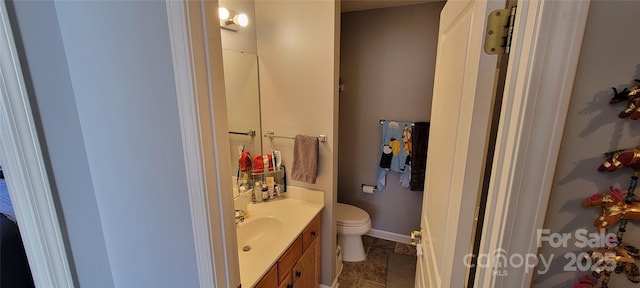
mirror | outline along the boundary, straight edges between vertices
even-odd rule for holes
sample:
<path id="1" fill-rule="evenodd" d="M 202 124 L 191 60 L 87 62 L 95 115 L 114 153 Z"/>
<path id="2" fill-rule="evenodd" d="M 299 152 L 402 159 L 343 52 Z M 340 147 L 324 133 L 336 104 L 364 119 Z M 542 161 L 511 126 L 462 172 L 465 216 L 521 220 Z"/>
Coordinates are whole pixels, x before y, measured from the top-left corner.
<path id="1" fill-rule="evenodd" d="M 261 132 L 259 88 L 257 55 L 249 53 L 227 49 L 223 49 L 223 60 L 228 120 L 231 160 L 230 167 L 231 171 L 238 171 L 239 146 L 243 146 L 245 151 L 249 152 L 253 156 L 262 154 L 262 141 Z M 232 174 L 236 176 L 237 172 Z"/>

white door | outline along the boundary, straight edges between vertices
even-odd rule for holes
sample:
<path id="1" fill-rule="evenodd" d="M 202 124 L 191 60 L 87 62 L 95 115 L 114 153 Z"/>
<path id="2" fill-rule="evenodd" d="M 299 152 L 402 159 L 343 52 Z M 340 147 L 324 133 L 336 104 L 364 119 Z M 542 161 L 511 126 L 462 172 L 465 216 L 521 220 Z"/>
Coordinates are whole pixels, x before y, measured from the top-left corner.
<path id="1" fill-rule="evenodd" d="M 455 0 L 447 2 L 441 13 L 434 86 L 429 145 L 421 222 L 423 255 L 417 258 L 416 287 L 464 287 L 467 269 L 464 261 L 470 250 L 476 201 L 481 187 L 493 98 L 494 80 L 497 59 L 497 55 L 487 55 L 483 50 L 483 38 L 487 16 L 492 10 L 505 8 L 505 1 L 467 1 Z"/>

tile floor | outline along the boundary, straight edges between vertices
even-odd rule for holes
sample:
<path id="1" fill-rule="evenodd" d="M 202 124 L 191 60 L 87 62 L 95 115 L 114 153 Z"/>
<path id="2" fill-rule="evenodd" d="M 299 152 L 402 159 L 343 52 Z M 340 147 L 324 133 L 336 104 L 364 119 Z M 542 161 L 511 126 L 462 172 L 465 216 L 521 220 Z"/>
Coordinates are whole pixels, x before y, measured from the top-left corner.
<path id="1" fill-rule="evenodd" d="M 338 279 L 339 287 L 342 288 L 384 288 L 386 283 L 387 263 L 387 255 L 392 252 L 399 254 L 415 256 L 416 252 L 415 247 L 410 245 L 381 239 L 363 235 L 363 244 L 367 255 L 366 260 L 359 262 L 344 262 L 343 269 Z"/>

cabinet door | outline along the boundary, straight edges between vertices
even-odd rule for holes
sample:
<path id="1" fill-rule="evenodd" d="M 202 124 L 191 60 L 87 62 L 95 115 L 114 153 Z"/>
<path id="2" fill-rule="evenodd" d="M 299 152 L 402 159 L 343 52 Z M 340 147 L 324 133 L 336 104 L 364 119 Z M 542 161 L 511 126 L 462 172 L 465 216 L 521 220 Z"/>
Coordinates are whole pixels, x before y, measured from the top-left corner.
<path id="1" fill-rule="evenodd" d="M 318 283 L 314 283 L 316 278 L 315 269 L 316 271 L 316 252 L 315 245 L 311 245 L 303 254 L 292 270 L 293 284 L 293 288 L 313 288 L 317 287 Z"/>
<path id="2" fill-rule="evenodd" d="M 321 241 L 316 239 L 321 239 L 321 219 L 322 213 L 320 212 L 316 216 L 305 229 L 303 232 L 303 250 L 306 251 L 311 245 L 315 246 L 315 253 L 316 257 L 315 261 L 315 268 L 314 275 L 315 279 L 314 283 L 320 283 L 322 255 L 321 254 Z"/>
<path id="3" fill-rule="evenodd" d="M 255 288 L 270 288 L 277 287 L 278 283 L 278 278 L 277 269 L 275 265 L 270 268 L 270 269 L 265 275 L 254 287 Z"/>
<path id="4" fill-rule="evenodd" d="M 292 288 L 293 286 L 293 279 L 290 272 L 284 277 L 284 281 L 281 282 L 279 287 L 277 288 Z"/>

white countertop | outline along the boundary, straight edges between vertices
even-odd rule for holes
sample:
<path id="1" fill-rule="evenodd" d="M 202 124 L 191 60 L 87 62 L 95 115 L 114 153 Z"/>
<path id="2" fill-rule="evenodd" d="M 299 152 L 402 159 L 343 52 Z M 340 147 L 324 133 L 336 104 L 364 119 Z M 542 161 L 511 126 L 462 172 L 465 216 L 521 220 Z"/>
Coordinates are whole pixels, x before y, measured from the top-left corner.
<path id="1" fill-rule="evenodd" d="M 279 239 L 270 244 L 268 249 L 253 249 L 247 252 L 242 250 L 243 247 L 238 247 L 241 281 L 242 287 L 253 287 L 256 283 L 279 258 L 316 215 L 321 211 L 324 206 L 323 201 L 324 192 L 293 187 L 288 187 L 290 190 L 287 198 L 274 200 L 253 204 L 249 204 L 247 209 L 249 216 L 244 223 L 238 224 L 238 227 L 262 216 L 266 216 L 281 219 L 284 225 L 278 228 Z M 296 198 L 303 198 L 304 200 L 294 199 Z"/>

